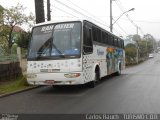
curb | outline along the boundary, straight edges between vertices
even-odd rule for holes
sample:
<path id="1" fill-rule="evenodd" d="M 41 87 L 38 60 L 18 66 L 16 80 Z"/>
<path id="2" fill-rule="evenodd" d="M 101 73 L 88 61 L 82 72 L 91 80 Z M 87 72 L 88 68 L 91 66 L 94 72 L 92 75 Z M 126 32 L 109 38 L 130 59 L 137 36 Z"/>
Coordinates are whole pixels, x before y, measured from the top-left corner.
<path id="1" fill-rule="evenodd" d="M 42 86 L 33 86 L 35 87 L 24 88 L 26 89 L 18 90 L 13 92 L 0 95 L 0 98 L 6 97 L 12 95 L 23 92 L 27 91 L 41 87 Z"/>

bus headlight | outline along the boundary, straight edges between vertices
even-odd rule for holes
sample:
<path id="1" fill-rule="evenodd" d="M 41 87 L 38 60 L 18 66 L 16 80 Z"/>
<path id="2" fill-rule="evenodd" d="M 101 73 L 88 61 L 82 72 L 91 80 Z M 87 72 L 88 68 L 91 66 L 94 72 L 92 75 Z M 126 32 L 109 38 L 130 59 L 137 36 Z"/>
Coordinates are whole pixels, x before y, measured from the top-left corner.
<path id="1" fill-rule="evenodd" d="M 37 77 L 37 75 L 35 74 L 27 74 L 27 78 L 29 79 L 33 79 Z"/>
<path id="2" fill-rule="evenodd" d="M 82 74 L 78 73 L 70 73 L 63 75 L 67 78 L 75 78 L 80 76 Z"/>

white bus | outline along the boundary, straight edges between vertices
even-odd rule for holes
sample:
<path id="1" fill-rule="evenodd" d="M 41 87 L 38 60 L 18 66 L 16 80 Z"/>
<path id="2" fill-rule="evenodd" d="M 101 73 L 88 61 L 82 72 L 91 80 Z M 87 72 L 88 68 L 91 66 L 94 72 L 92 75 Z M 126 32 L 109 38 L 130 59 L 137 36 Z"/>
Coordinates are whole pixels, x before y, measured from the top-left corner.
<path id="1" fill-rule="evenodd" d="M 122 70 L 125 66 L 125 61 L 124 42 L 122 39 L 116 36 L 95 24 L 86 20 L 74 20 L 72 21 L 47 22 L 39 24 L 32 28 L 32 33 L 31 40 L 28 53 L 27 78 L 28 83 L 32 85 L 75 85 L 88 83 L 89 87 L 94 87 L 96 82 L 103 77 L 114 73 L 120 75 Z"/>

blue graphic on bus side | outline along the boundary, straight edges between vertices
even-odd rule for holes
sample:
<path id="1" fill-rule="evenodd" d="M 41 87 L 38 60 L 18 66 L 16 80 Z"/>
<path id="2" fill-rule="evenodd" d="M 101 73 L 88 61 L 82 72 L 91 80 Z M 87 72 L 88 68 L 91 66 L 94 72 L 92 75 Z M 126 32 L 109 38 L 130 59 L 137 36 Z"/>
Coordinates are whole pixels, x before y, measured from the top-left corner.
<path id="1" fill-rule="evenodd" d="M 99 49 L 97 49 L 97 54 L 98 56 L 103 55 L 104 55 L 104 51 L 103 51 Z"/>

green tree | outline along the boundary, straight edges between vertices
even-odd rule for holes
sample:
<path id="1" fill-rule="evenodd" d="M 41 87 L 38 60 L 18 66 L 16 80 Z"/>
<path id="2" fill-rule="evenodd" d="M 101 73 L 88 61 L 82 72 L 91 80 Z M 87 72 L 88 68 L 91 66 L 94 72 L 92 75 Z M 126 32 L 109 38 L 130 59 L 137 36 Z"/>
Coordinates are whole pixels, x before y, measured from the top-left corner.
<path id="1" fill-rule="evenodd" d="M 135 61 L 136 61 L 136 59 L 137 49 L 135 44 L 129 43 L 131 44 L 127 44 L 125 47 L 126 61 L 127 63 L 131 63 Z"/>
<path id="2" fill-rule="evenodd" d="M 3 25 L 3 13 L 4 9 L 0 4 L 0 54 L 6 54 L 8 52 L 7 41 L 6 37 L 8 36 L 3 36 L 3 33 L 9 30 L 8 29 L 7 27 Z"/>
<path id="3" fill-rule="evenodd" d="M 18 46 L 22 48 L 26 48 L 27 49 L 29 44 L 30 36 L 31 33 L 29 32 L 22 32 L 18 37 L 17 41 L 16 42 Z"/>
<path id="4" fill-rule="evenodd" d="M 6 39 L 4 36 L 0 36 L 0 55 L 3 55 L 8 53 L 8 47 Z"/>
<path id="5" fill-rule="evenodd" d="M 138 49 L 139 60 L 144 60 L 147 56 L 148 58 L 148 54 L 152 52 L 156 49 L 157 44 L 155 39 L 154 38 L 151 34 L 147 34 L 143 36 L 143 37 L 142 39 L 139 35 L 135 34 L 137 35 L 131 35 L 127 36 L 127 38 L 132 40 L 136 42 L 135 43 L 136 49 Z M 130 50 L 134 48 L 129 48 L 129 45 L 127 48 L 128 56 L 132 55 L 133 52 Z"/>
<path id="6" fill-rule="evenodd" d="M 150 34 L 147 34 L 143 36 L 143 38 L 147 43 L 147 52 L 150 53 L 152 52 L 156 49 L 157 43 L 154 37 Z"/>
<path id="7" fill-rule="evenodd" d="M 139 58 L 142 59 L 146 58 L 148 56 L 147 52 L 148 54 L 147 45 L 147 41 L 143 40 L 139 40 L 141 41 L 138 41 L 138 47 L 139 51 L 138 49 L 139 53 Z"/>
<path id="8" fill-rule="evenodd" d="M 160 39 L 158 42 L 158 47 L 160 47 Z"/>
<path id="9" fill-rule="evenodd" d="M 31 24 L 30 23 L 29 21 L 33 21 L 34 19 L 33 15 L 31 14 L 28 16 L 24 14 L 24 12 L 25 8 L 22 5 L 18 4 L 17 5 L 17 6 L 9 8 L 10 9 L 5 9 L 3 12 L 3 17 L 4 23 L 3 27 L 8 26 L 8 31 L 4 30 L 3 31 L 3 36 L 5 36 L 7 40 L 9 53 L 11 53 L 11 48 L 13 44 L 16 41 L 13 41 L 13 31 L 15 26 L 25 24 L 23 23 L 27 24 Z"/>
<path id="10" fill-rule="evenodd" d="M 141 38 L 139 35 L 135 34 L 136 35 L 131 35 L 127 36 L 127 39 L 133 40 L 133 41 L 137 42 L 142 39 Z"/>
<path id="11" fill-rule="evenodd" d="M 0 26 L 3 22 L 3 12 L 4 8 L 0 5 Z"/>

